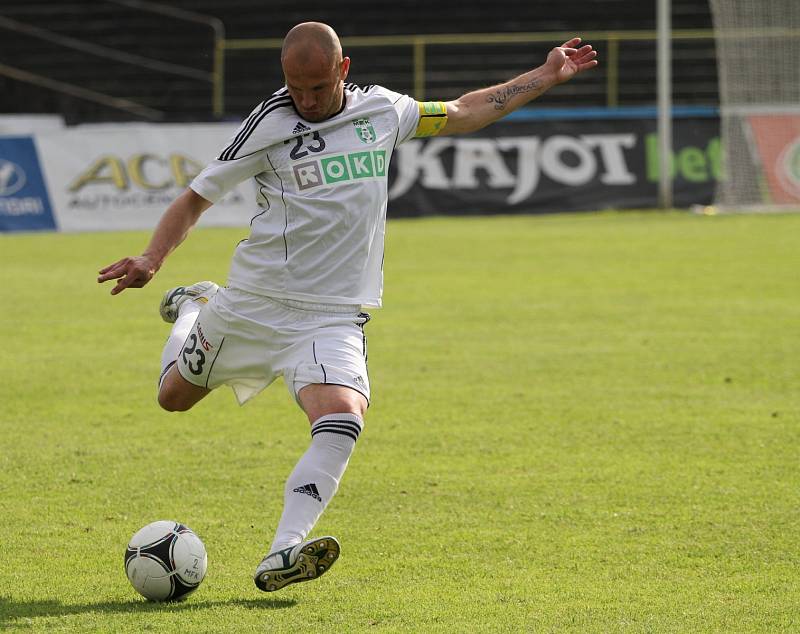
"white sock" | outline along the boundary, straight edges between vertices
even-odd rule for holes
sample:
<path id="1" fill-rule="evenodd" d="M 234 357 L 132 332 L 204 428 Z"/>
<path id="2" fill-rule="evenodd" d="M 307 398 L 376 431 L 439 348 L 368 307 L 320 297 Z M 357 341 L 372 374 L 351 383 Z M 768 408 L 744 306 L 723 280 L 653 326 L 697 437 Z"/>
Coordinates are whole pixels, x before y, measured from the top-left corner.
<path id="1" fill-rule="evenodd" d="M 158 384 L 160 389 L 162 383 L 167 372 L 176 361 L 183 345 L 196 320 L 201 307 L 198 303 L 191 301 L 185 301 L 179 310 L 179 315 L 173 325 L 172 329 L 163 349 L 161 360 L 161 372 Z"/>
<path id="2" fill-rule="evenodd" d="M 337 489 L 363 425 L 362 419 L 353 413 L 325 415 L 311 425 L 312 444 L 299 461 L 286 482 L 283 512 L 269 553 L 301 543 L 310 532 Z"/>

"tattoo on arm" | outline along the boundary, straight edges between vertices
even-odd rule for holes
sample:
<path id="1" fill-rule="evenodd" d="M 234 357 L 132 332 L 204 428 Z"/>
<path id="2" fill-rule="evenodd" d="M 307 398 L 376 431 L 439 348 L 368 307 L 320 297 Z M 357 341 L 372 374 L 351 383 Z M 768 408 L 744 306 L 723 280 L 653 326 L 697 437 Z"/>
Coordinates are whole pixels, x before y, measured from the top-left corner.
<path id="1" fill-rule="evenodd" d="M 495 110 L 503 110 L 506 106 L 509 100 L 516 95 L 533 91 L 537 89 L 541 86 L 541 80 L 535 79 L 527 83 L 520 85 L 511 85 L 498 90 L 487 97 L 487 103 L 494 103 Z"/>

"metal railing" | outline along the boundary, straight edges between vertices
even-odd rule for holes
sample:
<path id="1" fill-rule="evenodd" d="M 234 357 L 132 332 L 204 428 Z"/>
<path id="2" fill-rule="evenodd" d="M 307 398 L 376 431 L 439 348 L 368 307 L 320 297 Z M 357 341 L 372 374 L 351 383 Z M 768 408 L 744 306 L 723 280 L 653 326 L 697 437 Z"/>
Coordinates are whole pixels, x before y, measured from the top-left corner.
<path id="1" fill-rule="evenodd" d="M 212 29 L 214 38 L 213 51 L 213 66 L 210 78 L 213 86 L 212 91 L 212 112 L 219 117 L 224 113 L 224 54 L 225 30 L 224 23 L 219 18 L 195 12 L 159 4 L 145 0 L 105 0 L 118 5 L 164 15 L 178 19 L 206 25 Z"/>
<path id="2" fill-rule="evenodd" d="M 226 75 L 225 71 L 226 55 L 229 51 L 264 50 L 280 50 L 283 38 L 226 39 L 223 21 L 214 17 L 142 0 L 105 0 L 110 3 L 205 25 L 213 31 L 213 66 L 210 72 L 123 52 L 47 31 L 37 26 L 28 25 L 0 16 L 0 28 L 12 29 L 67 47 L 160 72 L 175 74 L 211 84 L 211 111 L 216 118 L 225 117 Z M 471 47 L 513 44 L 550 44 L 554 46 L 573 37 L 575 32 L 518 32 L 513 33 L 445 34 L 342 37 L 343 48 L 395 47 L 410 49 L 414 98 L 424 100 L 427 92 L 428 47 L 467 45 Z M 608 107 L 617 107 L 620 102 L 620 43 L 649 41 L 655 43 L 658 33 L 653 30 L 582 31 L 581 38 L 597 47 L 604 44 L 604 53 L 601 63 L 605 71 L 605 102 Z M 0 65 L 0 74 L 133 113 L 151 120 L 163 119 L 165 113 L 127 100 L 123 100 L 5 65 Z M 724 37 L 746 38 L 767 35 L 771 37 L 799 37 L 798 29 L 773 29 L 753 29 L 725 32 Z M 703 40 L 713 41 L 716 33 L 711 29 L 681 29 L 672 31 L 672 41 Z"/>
<path id="3" fill-rule="evenodd" d="M 165 113 L 130 100 L 111 96 L 79 86 L 36 74 L 0 63 L 0 75 L 6 76 L 19 81 L 39 86 L 57 92 L 103 105 L 113 109 L 127 112 L 141 118 L 153 121 L 162 121 L 165 117 Z"/>
<path id="4" fill-rule="evenodd" d="M 435 45 L 476 45 L 542 43 L 551 43 L 555 46 L 575 36 L 575 32 L 520 32 L 514 33 L 448 34 L 342 37 L 343 49 L 363 47 L 408 47 L 412 48 L 414 97 L 422 101 L 426 95 L 426 61 L 427 47 Z M 615 107 L 619 104 L 619 82 L 620 42 L 631 41 L 656 41 L 657 34 L 656 30 L 621 30 L 617 31 L 596 31 L 579 33 L 583 40 L 596 46 L 602 42 L 606 44 L 606 56 L 601 62 L 606 68 L 606 106 Z M 282 45 L 282 38 L 260 38 L 256 39 L 228 39 L 219 43 L 224 52 L 233 50 L 280 49 Z M 672 32 L 672 40 L 714 40 L 714 31 L 710 29 L 676 30 Z M 224 113 L 224 78 L 216 75 L 214 92 L 223 107 L 216 114 Z"/>
<path id="5" fill-rule="evenodd" d="M 370 47 L 403 47 L 411 49 L 413 74 L 413 91 L 415 99 L 422 100 L 426 97 L 427 50 L 429 46 L 464 45 L 475 46 L 505 44 L 551 44 L 555 46 L 574 37 L 576 32 L 519 32 L 513 33 L 445 34 L 342 37 L 343 49 Z M 605 44 L 605 53 L 600 63 L 605 69 L 605 83 L 606 105 L 614 109 L 620 102 L 620 44 L 628 42 L 652 42 L 655 48 L 657 30 L 610 30 L 578 33 L 585 42 L 593 44 L 596 48 L 601 44 Z M 282 38 L 260 38 L 256 39 L 228 39 L 217 43 L 222 55 L 227 51 L 267 49 L 279 50 L 282 45 Z M 748 38 L 768 36 L 773 38 L 800 37 L 800 29 L 754 28 L 726 31 L 721 37 Z M 706 40 L 712 43 L 720 34 L 711 29 L 675 29 L 671 34 L 672 41 Z M 224 77 L 215 74 L 214 83 L 215 104 L 220 107 L 215 109 L 215 114 L 220 115 L 224 113 Z"/>
<path id="6" fill-rule="evenodd" d="M 184 77 L 212 84 L 214 99 L 212 107 L 215 114 L 222 114 L 222 101 L 217 102 L 217 97 L 222 95 L 224 77 L 223 66 L 223 50 L 221 43 L 225 41 L 224 24 L 218 18 L 142 0 L 105 0 L 109 3 L 167 16 L 180 20 L 203 24 L 211 28 L 214 34 L 214 68 L 210 71 L 163 61 L 115 49 L 58 33 L 0 15 L 0 28 L 21 33 L 65 48 L 163 73 Z M 166 118 L 166 113 L 131 100 L 117 97 L 80 86 L 4 64 L 0 64 L 0 75 L 84 100 L 100 104 L 110 108 L 123 111 L 148 120 L 158 121 Z"/>

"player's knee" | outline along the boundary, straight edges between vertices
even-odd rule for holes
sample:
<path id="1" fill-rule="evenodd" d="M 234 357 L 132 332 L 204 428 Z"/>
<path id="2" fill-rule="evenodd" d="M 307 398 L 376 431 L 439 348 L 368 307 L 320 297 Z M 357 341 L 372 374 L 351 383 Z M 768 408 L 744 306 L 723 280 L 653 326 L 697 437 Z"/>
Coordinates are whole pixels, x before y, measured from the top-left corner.
<path id="1" fill-rule="evenodd" d="M 335 401 L 329 404 L 329 408 L 340 413 L 348 413 L 356 415 L 363 419 L 366 413 L 367 407 L 367 403 L 365 398 L 359 394 L 356 394 L 351 397 L 341 399 L 341 401 Z"/>
<path id="2" fill-rule="evenodd" d="M 158 403 L 160 407 L 166 411 L 171 412 L 187 411 L 190 408 L 171 395 L 160 392 L 158 395 Z"/>
<path id="3" fill-rule="evenodd" d="M 186 396 L 174 390 L 163 387 L 158 394 L 158 402 L 161 408 L 169 412 L 177 412 L 188 411 L 195 403 L 191 400 L 186 398 Z"/>
<path id="4" fill-rule="evenodd" d="M 207 389 L 193 385 L 183 378 L 174 366 L 171 370 L 164 375 L 159 388 L 157 400 L 161 408 L 170 412 L 182 412 L 190 409 L 205 396 L 211 391 Z"/>
<path id="5" fill-rule="evenodd" d="M 300 403 L 311 423 L 322 416 L 334 413 L 348 413 L 353 414 L 363 419 L 368 406 L 368 402 L 364 395 L 350 388 L 325 384 L 312 384 L 302 389 L 299 394 Z"/>
<path id="6" fill-rule="evenodd" d="M 310 422 L 312 422 L 323 416 L 334 414 L 352 414 L 362 419 L 365 417 L 366 409 L 361 407 L 356 403 L 348 401 L 344 401 L 340 403 L 333 402 L 329 403 L 324 407 L 310 408 L 306 413 Z"/>

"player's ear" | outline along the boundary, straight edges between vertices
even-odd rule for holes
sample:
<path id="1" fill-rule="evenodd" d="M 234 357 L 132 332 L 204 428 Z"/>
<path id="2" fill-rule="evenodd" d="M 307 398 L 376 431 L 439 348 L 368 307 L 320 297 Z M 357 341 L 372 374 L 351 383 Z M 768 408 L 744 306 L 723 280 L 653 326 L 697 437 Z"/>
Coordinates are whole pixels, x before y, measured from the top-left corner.
<path id="1" fill-rule="evenodd" d="M 350 63 L 350 58 L 345 56 L 342 60 L 339 71 L 340 79 L 342 82 L 347 76 L 349 71 Z"/>

